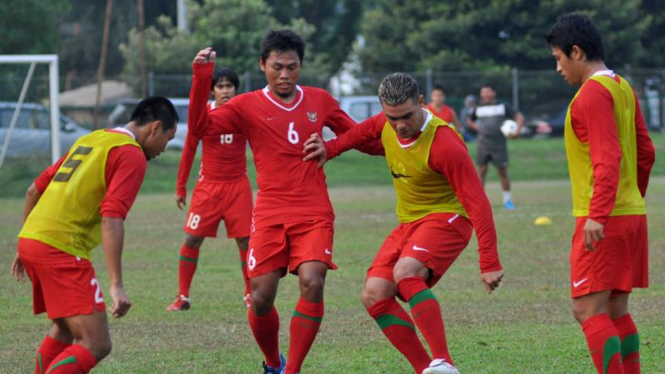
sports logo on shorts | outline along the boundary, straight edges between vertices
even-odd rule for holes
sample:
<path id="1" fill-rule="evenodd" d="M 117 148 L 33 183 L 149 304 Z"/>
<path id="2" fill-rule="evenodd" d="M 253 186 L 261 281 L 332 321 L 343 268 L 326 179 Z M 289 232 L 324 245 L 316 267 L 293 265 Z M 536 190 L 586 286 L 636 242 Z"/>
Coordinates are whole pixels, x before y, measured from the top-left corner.
<path id="1" fill-rule="evenodd" d="M 307 115 L 311 123 L 312 122 L 316 122 L 318 118 L 317 112 L 307 112 Z"/>

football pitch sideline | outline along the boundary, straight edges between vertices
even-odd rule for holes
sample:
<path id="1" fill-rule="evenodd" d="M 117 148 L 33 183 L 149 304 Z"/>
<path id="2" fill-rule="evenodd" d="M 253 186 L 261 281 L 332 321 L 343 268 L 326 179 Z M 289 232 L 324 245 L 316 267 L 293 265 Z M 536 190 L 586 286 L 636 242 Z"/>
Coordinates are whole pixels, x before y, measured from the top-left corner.
<path id="1" fill-rule="evenodd" d="M 442 306 L 450 350 L 461 373 L 594 373 L 583 336 L 570 311 L 568 253 L 575 220 L 571 217 L 570 187 L 566 181 L 543 182 L 515 182 L 512 188 L 517 211 L 506 211 L 501 206 L 499 185 L 488 183 L 487 192 L 493 205 L 499 240 L 499 251 L 505 272 L 504 281 L 495 293 L 487 296 L 480 281 L 475 238 L 434 290 Z M 243 288 L 235 244 L 220 230 L 220 238 L 205 241 L 192 289 L 192 309 L 186 312 L 165 312 L 177 291 L 178 250 L 183 239 L 182 227 L 186 212 L 177 210 L 170 194 L 141 193 L 126 223 L 125 249 L 123 258 L 125 287 L 134 305 L 126 317 L 110 322 L 114 351 L 92 372 L 99 373 L 206 373 L 245 374 L 261 373 L 262 356 L 251 335 L 241 297 Z M 341 269 L 329 273 L 326 288 L 326 312 L 320 333 L 302 371 L 309 374 L 411 373 L 408 363 L 390 345 L 361 305 L 359 297 L 366 269 L 383 240 L 395 225 L 394 194 L 391 186 L 367 187 L 330 187 L 330 194 L 337 214 L 334 259 Z M 21 221 L 22 199 L 0 199 L 0 263 L 3 275 L 0 290 L 0 373 L 27 373 L 33 370 L 34 352 L 51 325 L 45 316 L 32 316 L 30 283 L 16 283 L 9 274 Z M 646 202 L 649 216 L 651 288 L 634 292 L 631 300 L 633 313 L 641 335 L 641 353 L 644 373 L 665 373 L 665 232 L 665 177 L 652 177 Z M 289 321 L 298 297 L 296 278 L 288 275 L 281 283 L 276 305 L 281 317 L 281 348 L 287 350 Z M 94 262 L 105 293 L 109 289 L 102 252 L 99 248 L 94 251 Z M 534 226 L 532 221 L 541 215 L 552 218 L 551 226 Z"/>

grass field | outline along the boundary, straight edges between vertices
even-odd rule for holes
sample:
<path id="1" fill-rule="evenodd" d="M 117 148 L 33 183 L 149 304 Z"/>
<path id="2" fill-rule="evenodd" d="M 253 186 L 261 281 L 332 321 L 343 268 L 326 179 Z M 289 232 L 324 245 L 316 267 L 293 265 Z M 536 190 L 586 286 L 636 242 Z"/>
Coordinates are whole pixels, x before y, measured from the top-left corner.
<path id="1" fill-rule="evenodd" d="M 570 187 L 565 180 L 565 164 L 560 156 L 544 156 L 559 143 L 522 142 L 527 149 L 513 152 L 515 180 L 513 194 L 518 209 L 512 213 L 501 208 L 499 185 L 490 182 L 486 190 L 493 205 L 499 238 L 499 250 L 506 274 L 501 288 L 487 296 L 480 281 L 475 239 L 434 290 L 442 306 L 451 352 L 461 373 L 593 373 L 592 367 L 581 330 L 570 313 L 568 252 L 574 221 L 570 214 Z M 175 207 L 170 186 L 165 193 L 154 193 L 152 187 L 142 191 L 126 223 L 124 266 L 125 287 L 135 306 L 126 317 L 111 322 L 114 351 L 92 372 L 99 373 L 209 373 L 239 374 L 260 373 L 261 355 L 250 333 L 241 301 L 242 282 L 234 242 L 223 238 L 205 242 L 192 290 L 193 306 L 187 313 L 168 313 L 164 310 L 177 293 L 177 261 L 185 215 Z M 360 304 L 359 298 L 365 271 L 378 247 L 396 223 L 393 194 L 382 159 L 350 154 L 346 159 L 334 161 L 327 167 L 336 214 L 335 261 L 341 268 L 329 274 L 326 289 L 326 313 L 321 331 L 303 368 L 303 374 L 411 373 L 409 366 L 389 344 Z M 32 316 L 30 285 L 14 282 L 9 275 L 9 266 L 14 255 L 22 207 L 21 199 L 0 199 L 0 269 L 4 269 L 0 292 L 0 373 L 25 373 L 33 370 L 33 354 L 50 325 L 45 316 Z M 665 177 L 652 177 L 648 198 L 651 288 L 634 292 L 632 310 L 641 333 L 643 373 L 665 373 L 665 271 L 665 233 L 659 229 L 665 225 Z M 282 350 L 288 349 L 288 323 L 298 296 L 296 278 L 290 275 L 282 281 L 276 304 L 282 318 Z M 167 184 L 171 154 L 150 165 L 145 187 Z M 108 282 L 100 249 L 96 249 L 94 263 L 105 292 Z M 554 220 L 550 227 L 535 227 L 532 220 L 545 214 Z M 657 145 L 662 153 L 664 141 L 658 137 Z M 524 156 L 519 167 L 516 153 Z"/>

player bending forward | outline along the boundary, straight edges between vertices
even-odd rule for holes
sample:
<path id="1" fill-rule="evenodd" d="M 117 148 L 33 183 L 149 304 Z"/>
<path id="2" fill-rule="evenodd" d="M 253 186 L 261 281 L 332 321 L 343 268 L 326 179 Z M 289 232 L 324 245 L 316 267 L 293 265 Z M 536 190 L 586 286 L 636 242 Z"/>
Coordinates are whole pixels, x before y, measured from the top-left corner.
<path id="1" fill-rule="evenodd" d="M 290 31 L 269 31 L 261 41 L 260 69 L 265 72 L 268 85 L 263 89 L 239 95 L 223 106 L 209 112 L 205 110 L 215 56 L 208 48 L 199 52 L 193 62 L 194 78 L 190 96 L 189 125 L 192 132 L 203 136 L 218 136 L 231 133 L 245 133 L 253 153 L 257 172 L 258 190 L 247 262 L 252 291 L 248 320 L 255 338 L 265 357 L 264 373 L 292 374 L 300 372 L 301 366 L 318 332 L 324 313 L 323 291 L 327 270 L 337 268 L 332 261 L 334 212 L 328 196 L 324 173 L 315 162 L 302 162 L 305 137 L 313 132 L 321 134 L 323 126 L 328 126 L 339 135 L 357 125 L 342 111 L 334 98 L 324 90 L 297 85 L 306 45 L 300 36 Z M 288 271 L 299 277 L 300 295 L 290 326 L 289 364 L 279 352 L 279 317 L 274 305 L 279 281 Z M 366 149 L 381 155 L 380 147 Z M 210 54 L 210 62 L 205 58 Z"/>
<path id="2" fill-rule="evenodd" d="M 417 372 L 425 374 L 457 373 L 447 347 L 441 309 L 431 289 L 440 279 L 467 245 L 475 227 L 479 245 L 481 280 L 489 293 L 498 287 L 504 274 L 498 257 L 496 234 L 490 205 L 461 136 L 454 128 L 425 109 L 416 80 L 404 73 L 395 73 L 384 78 L 378 90 L 383 112 L 367 120 L 352 130 L 324 144 L 316 133 L 306 143 L 307 160 L 317 158 L 321 164 L 350 149 L 379 139 L 383 145 L 397 197 L 397 215 L 401 224 L 386 238 L 370 266 L 362 295 L 362 302 L 393 346 L 405 356 Z M 429 355 L 416 334 L 416 326 L 429 344 L 433 357 Z M 396 296 L 410 304 L 412 318 L 396 300 Z"/>
<path id="3" fill-rule="evenodd" d="M 639 335 L 628 308 L 629 295 L 634 287 L 648 288 L 648 242 L 645 197 L 651 169 L 655 161 L 655 151 L 647 130 L 636 96 L 628 82 L 606 67 L 601 36 L 588 17 L 576 14 L 563 16 L 552 28 L 546 38 L 557 64 L 556 69 L 570 85 L 582 85 L 569 106 L 565 124 L 565 142 L 572 188 L 573 214 L 577 219 L 570 256 L 573 314 L 582 327 L 597 371 L 602 374 L 635 374 L 640 372 Z"/>
<path id="4" fill-rule="evenodd" d="M 137 195 L 145 174 L 146 162 L 163 152 L 168 141 L 174 137 L 178 116 L 171 102 L 162 97 L 150 97 L 140 102 L 133 112 L 129 123 L 123 127 L 95 131 L 78 139 L 66 155 L 43 172 L 28 189 L 24 211 L 24 225 L 19 235 L 18 252 L 11 268 L 16 279 L 25 280 L 25 272 L 32 281 L 34 314 L 46 312 L 54 324 L 37 351 L 35 374 L 64 374 L 87 373 L 112 350 L 102 290 L 90 261 L 90 253 L 101 241 L 111 284 L 110 293 L 113 302 L 109 310 L 114 318 L 123 317 L 132 305 L 124 291 L 121 264 L 124 236 L 124 220 Z"/>
<path id="5" fill-rule="evenodd" d="M 199 251 L 205 237 L 216 237 L 220 221 L 224 220 L 228 238 L 235 238 L 239 251 L 243 278 L 245 283 L 243 300 L 246 307 L 250 306 L 250 288 L 246 262 L 252 211 L 252 190 L 247 175 L 246 136 L 241 132 L 199 137 L 192 132 L 188 132 L 182 154 L 178 174 L 176 198 L 177 205 L 181 210 L 186 204 L 186 186 L 199 141 L 202 141 L 202 153 L 201 167 L 184 228 L 187 235 L 181 248 L 178 273 L 179 283 L 179 297 L 166 309 L 170 311 L 187 310 L 191 307 L 190 288 L 197 266 Z M 238 76 L 233 70 L 224 68 L 214 71 L 211 89 L 215 100 L 207 106 L 207 111 L 220 107 L 236 95 L 239 84 Z"/>

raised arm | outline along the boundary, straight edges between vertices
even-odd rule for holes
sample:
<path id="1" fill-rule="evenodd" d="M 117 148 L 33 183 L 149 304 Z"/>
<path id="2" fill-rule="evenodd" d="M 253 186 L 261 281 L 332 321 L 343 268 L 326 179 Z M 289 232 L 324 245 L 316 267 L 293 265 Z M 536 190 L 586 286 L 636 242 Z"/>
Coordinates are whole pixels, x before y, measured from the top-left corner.
<path id="1" fill-rule="evenodd" d="M 443 127 L 438 129 L 430 153 L 429 165 L 432 169 L 446 177 L 473 224 L 478 240 L 479 264 L 481 272 L 481 279 L 489 293 L 497 287 L 503 276 L 503 272 L 497 249 L 497 236 L 490 204 L 472 161 L 464 144 L 459 135 L 449 128 Z"/>

